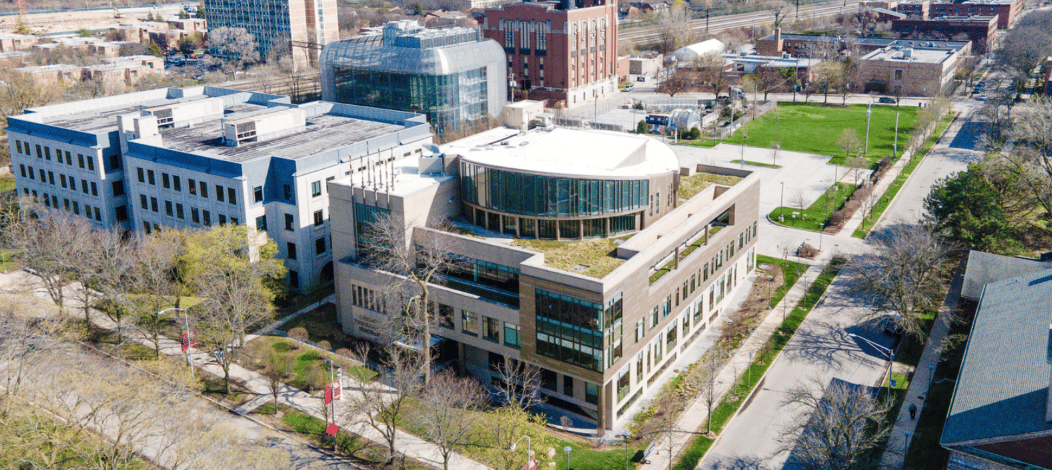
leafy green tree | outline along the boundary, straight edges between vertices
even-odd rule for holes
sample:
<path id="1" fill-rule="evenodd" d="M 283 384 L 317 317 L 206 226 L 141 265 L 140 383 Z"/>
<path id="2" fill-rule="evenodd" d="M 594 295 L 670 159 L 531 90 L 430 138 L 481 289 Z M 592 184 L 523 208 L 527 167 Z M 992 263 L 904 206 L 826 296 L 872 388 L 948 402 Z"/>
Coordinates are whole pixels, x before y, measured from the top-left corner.
<path id="1" fill-rule="evenodd" d="M 936 222 L 936 230 L 944 232 L 949 239 L 956 243 L 978 250 L 1004 254 L 1014 254 L 1023 251 L 1023 245 L 1015 239 L 1015 229 L 1010 223 L 1000 202 L 1000 195 L 995 187 L 989 180 L 979 165 L 971 164 L 965 172 L 960 172 L 938 181 L 924 201 L 925 208 Z"/>
<path id="2" fill-rule="evenodd" d="M 147 50 L 147 55 L 152 55 L 157 57 L 161 57 L 165 54 L 163 52 L 157 43 L 149 40 L 149 44 Z"/>
<path id="3" fill-rule="evenodd" d="M 636 132 L 640 134 L 646 134 L 648 131 L 648 126 L 644 120 L 640 120 L 637 125 Z"/>

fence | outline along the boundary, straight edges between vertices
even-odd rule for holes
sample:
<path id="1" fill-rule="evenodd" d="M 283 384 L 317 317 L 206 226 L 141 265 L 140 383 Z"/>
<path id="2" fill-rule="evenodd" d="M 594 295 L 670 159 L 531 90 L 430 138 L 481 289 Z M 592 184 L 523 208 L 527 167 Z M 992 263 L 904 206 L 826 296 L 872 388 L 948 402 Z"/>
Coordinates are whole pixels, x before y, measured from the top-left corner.
<path id="1" fill-rule="evenodd" d="M 716 128 L 717 138 L 722 139 L 729 137 L 733 132 L 754 119 L 758 118 L 771 111 L 777 107 L 777 102 L 773 101 L 769 101 L 757 105 L 754 110 L 750 109 L 740 118 L 735 120 L 726 126 Z M 703 132 L 703 135 L 711 136 L 710 132 Z M 756 117 L 754 118 L 754 113 Z"/>
<path id="2" fill-rule="evenodd" d="M 579 119 L 573 119 L 555 118 L 552 122 L 558 126 L 573 128 L 582 128 L 587 127 L 591 129 L 621 132 L 626 132 L 625 126 L 621 125 L 611 124 L 592 121 L 586 121 Z"/>

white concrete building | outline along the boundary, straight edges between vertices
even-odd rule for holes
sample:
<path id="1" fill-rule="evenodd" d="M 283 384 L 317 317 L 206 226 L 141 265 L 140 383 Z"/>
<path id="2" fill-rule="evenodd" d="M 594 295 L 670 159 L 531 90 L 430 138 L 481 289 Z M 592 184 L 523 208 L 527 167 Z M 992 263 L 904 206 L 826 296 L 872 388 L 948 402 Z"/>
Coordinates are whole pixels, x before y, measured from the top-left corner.
<path id="1" fill-rule="evenodd" d="M 83 214 L 99 225 L 151 232 L 162 227 L 194 228 L 229 223 L 246 223 L 274 239 L 289 270 L 289 284 L 302 289 L 333 276 L 325 182 L 350 174 L 353 166 L 364 170 L 368 164 L 410 155 L 433 141 L 424 115 L 325 102 L 291 105 L 287 97 L 208 87 L 183 89 L 162 89 L 31 109 L 25 115 L 9 118 L 8 132 L 18 193 L 35 197 L 45 205 Z"/>

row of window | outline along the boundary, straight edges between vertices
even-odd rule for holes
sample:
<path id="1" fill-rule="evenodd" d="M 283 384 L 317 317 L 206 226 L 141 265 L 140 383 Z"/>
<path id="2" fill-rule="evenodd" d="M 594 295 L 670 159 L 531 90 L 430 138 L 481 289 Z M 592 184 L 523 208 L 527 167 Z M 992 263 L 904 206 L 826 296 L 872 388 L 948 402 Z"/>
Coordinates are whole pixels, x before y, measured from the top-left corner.
<path id="1" fill-rule="evenodd" d="M 65 198 L 64 197 L 62 208 L 77 215 L 83 215 L 89 219 L 93 219 L 98 222 L 102 221 L 101 209 L 96 206 L 94 207 L 88 204 L 83 204 L 83 214 L 81 214 L 81 206 L 78 201 Z M 23 188 L 23 195 L 30 196 L 35 200 L 43 203 L 45 207 L 59 209 L 59 201 L 57 196 L 44 193 L 39 194 L 35 189 L 31 191 L 27 188 Z M 122 206 L 117 209 L 124 214 L 124 218 L 120 218 L 117 220 L 123 220 L 127 219 L 125 206 Z"/>
<path id="2" fill-rule="evenodd" d="M 322 255 L 327 252 L 326 237 L 315 239 L 315 255 Z M 287 242 L 286 247 L 287 258 L 291 260 L 298 260 L 298 254 L 297 245 L 292 242 Z"/>
<path id="3" fill-rule="evenodd" d="M 41 169 L 35 169 L 31 166 L 26 166 L 19 163 L 19 170 L 21 177 L 36 181 L 38 173 L 39 179 L 42 183 L 49 184 L 53 186 L 57 185 L 74 192 L 78 190 L 76 177 L 59 174 L 58 182 L 56 185 L 56 180 L 54 172 Z M 85 179 L 80 179 L 80 191 L 91 196 L 98 196 L 98 185 L 95 181 L 90 182 Z M 123 195 L 123 183 L 120 187 Z M 115 190 L 118 186 L 114 186 Z"/>
<path id="4" fill-rule="evenodd" d="M 477 336 L 481 334 L 482 338 L 495 343 L 501 343 L 501 329 L 504 334 L 504 345 L 519 348 L 521 344 L 520 331 L 519 325 L 503 322 L 498 319 L 478 314 L 464 309 L 460 309 L 461 331 L 467 335 Z M 454 316 L 454 307 L 439 303 L 429 302 L 429 311 L 436 316 L 440 327 L 451 329 L 455 329 Z M 481 318 L 481 330 L 479 322 Z"/>
<path id="5" fill-rule="evenodd" d="M 86 157 L 82 154 L 77 154 L 77 164 L 79 168 L 91 171 L 95 171 L 95 162 L 94 157 L 90 155 Z M 56 160 L 60 163 L 64 163 L 69 166 L 74 167 L 74 160 L 70 151 L 65 151 L 55 148 Z M 19 140 L 15 140 L 16 153 L 28 156 L 31 156 L 30 144 Z M 51 161 L 51 148 L 37 144 L 35 147 L 37 158 L 42 158 Z"/>
<path id="6" fill-rule="evenodd" d="M 215 196 L 217 201 L 237 205 L 236 190 L 232 187 L 225 187 L 216 183 L 215 188 Z M 187 189 L 190 195 L 198 195 L 203 198 L 209 198 L 209 186 L 207 182 L 187 178 Z M 182 192 L 182 181 L 180 175 L 171 175 L 161 172 L 161 186 L 165 189 L 170 189 L 176 192 Z M 154 170 L 145 170 L 141 167 L 137 167 L 137 178 L 140 183 L 146 183 L 152 185 L 157 184 Z"/>
<path id="7" fill-rule="evenodd" d="M 140 207 L 145 211 L 151 211 L 155 213 L 161 213 L 161 202 L 163 202 L 164 215 L 182 220 L 186 219 L 187 213 L 184 209 L 184 204 L 167 200 L 159 201 L 157 197 L 149 197 L 146 195 L 140 195 Z M 192 223 L 207 226 L 212 226 L 212 214 L 209 210 L 199 209 L 190 205 L 188 212 Z M 218 225 L 223 225 L 229 223 L 235 225 L 239 224 L 239 218 L 222 214 L 217 214 Z"/>

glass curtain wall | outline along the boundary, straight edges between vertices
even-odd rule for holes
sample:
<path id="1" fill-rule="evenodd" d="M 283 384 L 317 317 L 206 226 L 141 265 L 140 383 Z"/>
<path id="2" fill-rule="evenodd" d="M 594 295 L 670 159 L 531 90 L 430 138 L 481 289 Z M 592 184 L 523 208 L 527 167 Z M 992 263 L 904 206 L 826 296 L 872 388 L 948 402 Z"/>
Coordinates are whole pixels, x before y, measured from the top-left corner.
<path id="1" fill-rule="evenodd" d="M 603 334 L 601 330 L 603 311 L 603 307 L 595 303 L 535 288 L 537 333 L 536 346 L 538 354 L 591 370 L 603 372 Z"/>
<path id="2" fill-rule="evenodd" d="M 500 212 L 523 215 L 547 217 L 574 217 L 618 213 L 641 209 L 648 204 L 648 180 L 606 180 L 557 177 L 516 172 L 489 168 L 465 162 L 461 164 L 462 186 L 465 200 L 469 203 Z"/>

